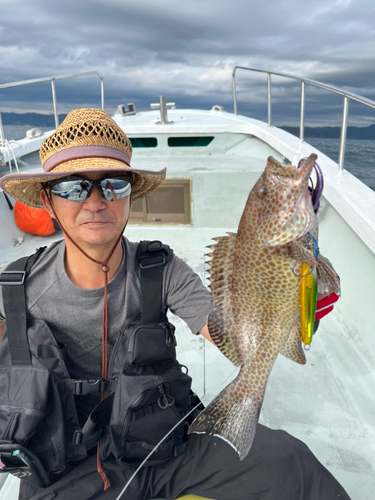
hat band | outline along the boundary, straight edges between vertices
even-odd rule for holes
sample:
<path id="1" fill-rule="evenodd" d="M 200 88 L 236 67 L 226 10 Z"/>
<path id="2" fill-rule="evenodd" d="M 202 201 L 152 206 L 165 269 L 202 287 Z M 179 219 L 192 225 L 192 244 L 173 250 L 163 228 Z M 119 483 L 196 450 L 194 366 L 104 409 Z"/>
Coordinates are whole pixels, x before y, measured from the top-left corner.
<path id="1" fill-rule="evenodd" d="M 107 146 L 91 145 L 84 146 L 77 146 L 62 150 L 56 153 L 47 159 L 43 166 L 43 170 L 48 173 L 61 163 L 72 160 L 85 158 L 96 157 L 108 158 L 121 161 L 130 166 L 130 159 L 124 152 L 116 148 Z"/>

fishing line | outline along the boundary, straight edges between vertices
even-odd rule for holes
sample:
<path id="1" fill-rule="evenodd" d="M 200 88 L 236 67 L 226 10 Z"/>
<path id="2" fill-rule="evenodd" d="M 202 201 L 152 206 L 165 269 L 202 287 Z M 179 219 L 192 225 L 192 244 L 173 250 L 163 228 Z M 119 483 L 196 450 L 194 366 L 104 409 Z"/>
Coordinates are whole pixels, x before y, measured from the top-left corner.
<path id="1" fill-rule="evenodd" d="M 318 243 L 317 243 L 316 239 L 312 236 L 310 232 L 307 232 L 307 236 L 313 240 L 315 247 L 315 259 L 317 259 L 319 255 L 320 252 L 319 251 Z"/>

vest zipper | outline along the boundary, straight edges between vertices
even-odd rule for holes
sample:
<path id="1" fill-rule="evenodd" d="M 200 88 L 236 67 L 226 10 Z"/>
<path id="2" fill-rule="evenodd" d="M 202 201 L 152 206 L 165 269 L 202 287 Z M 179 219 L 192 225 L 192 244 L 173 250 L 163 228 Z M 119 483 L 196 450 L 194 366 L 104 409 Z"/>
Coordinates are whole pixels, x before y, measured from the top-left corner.
<path id="1" fill-rule="evenodd" d="M 134 331 L 133 331 L 130 337 L 128 347 L 128 352 L 132 352 L 133 351 L 135 335 L 138 329 Z"/>
<path id="2" fill-rule="evenodd" d="M 14 413 L 14 414 L 18 413 L 22 413 L 26 415 L 35 416 L 44 416 L 46 412 L 42 410 L 31 409 L 20 407 L 14 407 L 6 405 L 0 405 L 0 410 L 2 410 Z"/>

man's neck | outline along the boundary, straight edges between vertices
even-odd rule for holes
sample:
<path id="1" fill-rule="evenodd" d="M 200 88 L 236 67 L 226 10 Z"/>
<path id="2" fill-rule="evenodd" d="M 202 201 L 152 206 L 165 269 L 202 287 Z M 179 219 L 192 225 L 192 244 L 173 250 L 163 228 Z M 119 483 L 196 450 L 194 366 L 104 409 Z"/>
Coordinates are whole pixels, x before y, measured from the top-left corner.
<path id="1" fill-rule="evenodd" d="M 67 275 L 72 283 L 81 288 L 90 289 L 98 288 L 104 286 L 104 273 L 102 270 L 102 265 L 94 262 L 89 259 L 68 240 L 66 238 L 66 250 L 64 262 Z M 123 250 L 121 241 L 120 239 L 107 265 L 109 267 L 108 278 L 108 282 L 112 280 L 116 274 L 122 262 Z M 113 247 L 103 247 L 99 246 L 96 248 L 83 249 L 89 256 L 99 262 L 105 262 Z"/>

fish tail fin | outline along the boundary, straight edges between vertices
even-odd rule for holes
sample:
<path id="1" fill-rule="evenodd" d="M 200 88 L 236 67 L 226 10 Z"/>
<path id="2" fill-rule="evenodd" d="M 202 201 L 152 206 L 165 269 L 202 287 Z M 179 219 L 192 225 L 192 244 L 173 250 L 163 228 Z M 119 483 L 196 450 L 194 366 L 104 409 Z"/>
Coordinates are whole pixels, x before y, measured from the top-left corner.
<path id="1" fill-rule="evenodd" d="M 224 389 L 196 418 L 189 428 L 189 433 L 206 434 L 220 437 L 234 448 L 238 454 L 241 461 L 247 456 L 251 446 L 256 432 L 259 415 L 263 399 L 264 393 L 260 396 L 247 395 L 235 398 L 233 396 L 233 392 L 236 388 L 232 385 L 239 385 L 236 379 Z"/>
<path id="2" fill-rule="evenodd" d="M 338 296 L 341 296 L 340 280 L 331 263 L 327 258 L 320 254 L 318 255 L 316 268 L 318 280 L 317 279 L 318 293 L 324 293 L 328 292 L 331 287 Z"/>

